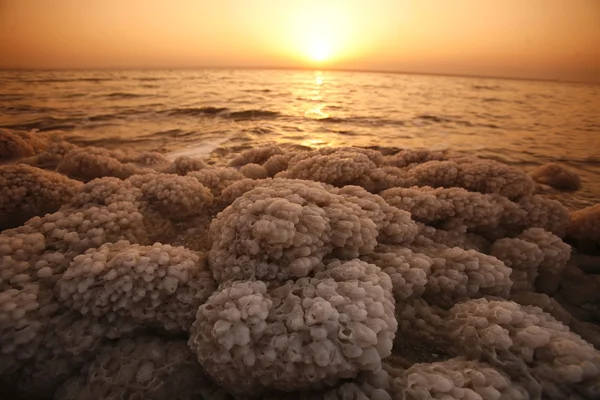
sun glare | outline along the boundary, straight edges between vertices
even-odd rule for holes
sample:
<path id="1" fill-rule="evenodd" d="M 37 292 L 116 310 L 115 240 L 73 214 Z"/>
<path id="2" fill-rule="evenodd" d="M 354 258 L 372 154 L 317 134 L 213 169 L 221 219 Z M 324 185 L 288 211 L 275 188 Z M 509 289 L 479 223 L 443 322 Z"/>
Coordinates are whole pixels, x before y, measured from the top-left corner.
<path id="1" fill-rule="evenodd" d="M 324 41 L 315 41 L 310 45 L 309 50 L 309 55 L 312 60 L 316 62 L 322 62 L 327 60 L 331 55 L 332 50 L 330 45 Z"/>
<path id="2" fill-rule="evenodd" d="M 329 3 L 325 5 L 320 2 L 298 2 L 297 8 L 290 10 L 290 18 L 287 30 L 290 40 L 288 50 L 297 58 L 314 65 L 323 65 L 337 62 L 346 55 L 350 41 L 351 21 L 347 14 L 347 10 L 339 4 Z"/>

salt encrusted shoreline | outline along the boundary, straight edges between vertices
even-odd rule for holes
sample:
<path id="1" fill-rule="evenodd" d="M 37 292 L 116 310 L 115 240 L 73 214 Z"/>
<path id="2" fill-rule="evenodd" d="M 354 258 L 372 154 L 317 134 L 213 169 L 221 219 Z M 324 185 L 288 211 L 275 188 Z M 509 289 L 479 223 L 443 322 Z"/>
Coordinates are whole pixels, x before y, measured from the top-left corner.
<path id="1" fill-rule="evenodd" d="M 14 154 L 31 156 L 25 161 L 48 169 L 22 164 L 0 166 L 0 339 L 0 378 L 13 397 L 66 399 L 113 399 L 125 393 L 127 398 L 164 399 L 288 398 L 293 399 L 404 399 L 448 398 L 471 399 L 599 398 L 600 388 L 600 344 L 598 258 L 600 210 L 597 206 L 571 213 L 557 201 L 534 194 L 535 182 L 526 172 L 492 161 L 445 151 L 405 150 L 384 152 L 359 148 L 328 148 L 295 152 L 276 146 L 248 150 L 222 166 L 183 156 L 171 162 L 158 153 L 82 148 L 55 141 L 32 145 Z M 559 173 L 561 187 L 576 188 L 564 182 L 570 176 L 553 167 L 533 175 L 552 185 L 551 173 Z"/>

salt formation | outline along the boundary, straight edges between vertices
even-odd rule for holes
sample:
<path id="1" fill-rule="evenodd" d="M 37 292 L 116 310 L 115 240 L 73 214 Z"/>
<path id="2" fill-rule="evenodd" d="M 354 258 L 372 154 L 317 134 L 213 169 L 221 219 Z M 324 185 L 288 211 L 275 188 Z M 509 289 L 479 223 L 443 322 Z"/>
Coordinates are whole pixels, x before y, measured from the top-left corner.
<path id="1" fill-rule="evenodd" d="M 81 183 L 54 172 L 44 170 L 24 164 L 0 166 L 0 230 L 21 225 L 31 217 L 57 211 L 63 204 L 67 203 L 81 185 Z"/>
<path id="2" fill-rule="evenodd" d="M 429 364 L 416 364 L 405 370 L 399 370 L 389 369 L 393 378 L 392 384 L 395 392 L 394 400 L 424 399 L 528 399 L 528 394 L 525 388 L 514 382 L 507 375 L 487 364 L 475 361 L 457 358 Z"/>
<path id="3" fill-rule="evenodd" d="M 229 166 L 239 168 L 245 165 L 250 164 L 255 164 L 262 165 L 272 157 L 283 154 L 283 150 L 276 146 L 270 146 L 266 147 L 261 147 L 252 149 L 245 151 L 239 155 L 229 162 Z"/>
<path id="4" fill-rule="evenodd" d="M 51 133 L 41 132 L 31 132 L 16 130 L 0 129 L 0 160 L 24 157 L 33 156 L 43 151 L 55 141 L 59 141 L 59 136 Z"/>
<path id="5" fill-rule="evenodd" d="M 237 393 L 258 396 L 266 389 L 297 390 L 333 383 L 342 378 L 352 377 L 359 371 L 376 371 L 381 368 L 381 360 L 390 354 L 396 329 L 390 279 L 378 267 L 355 260 L 345 262 L 333 260 L 311 277 L 285 281 L 239 281 L 223 284 L 198 311 L 197 319 L 191 331 L 190 345 L 209 374 L 220 383 Z"/>
<path id="6" fill-rule="evenodd" d="M 99 248 L 91 249 L 76 257 L 57 283 L 56 288 L 59 298 L 63 303 L 85 315 L 90 314 L 96 317 L 106 316 L 112 322 L 120 318 L 133 323 L 161 327 L 168 331 L 187 331 L 193 322 L 197 308 L 212 294 L 216 287 L 209 271 L 200 261 L 199 255 L 182 247 L 174 247 L 157 243 L 152 246 L 131 245 L 127 240 L 103 245 Z"/>
<path id="7" fill-rule="evenodd" d="M 7 228 L 0 233 L 0 393 L 6 398 L 105 399 L 119 398 L 244 399 L 596 399 L 600 397 L 600 317 L 598 206 L 570 213 L 560 202 L 534 194 L 535 182 L 529 174 L 501 163 L 446 151 L 340 148 L 290 150 L 275 146 L 251 149 L 227 160 L 181 157 L 171 162 L 160 153 L 84 148 L 62 142 L 35 143 L 37 136 L 1 132 L 0 150 L 23 147 L 27 164 L 0 166 L 0 226 Z M 17 215 L 22 220 L 6 224 L 7 218 Z M 87 183 L 69 179 L 51 168 Z"/>
<path id="8" fill-rule="evenodd" d="M 98 148 L 93 150 L 85 149 L 75 149 L 70 151 L 64 155 L 57 168 L 58 172 L 65 174 L 65 175 L 84 180 L 90 180 L 99 177 L 108 176 L 112 176 L 120 178 L 126 178 L 132 175 L 145 172 L 143 168 L 139 167 L 132 163 L 123 163 L 107 150 Z"/>
<path id="9" fill-rule="evenodd" d="M 247 164 L 240 168 L 240 172 L 246 177 L 252 179 L 263 179 L 268 177 L 268 171 L 263 166 L 256 164 Z"/>
<path id="10" fill-rule="evenodd" d="M 180 156 L 174 160 L 171 164 L 167 164 L 164 168 L 162 168 L 161 172 L 181 175 L 185 175 L 193 171 L 198 171 L 209 167 L 202 159 L 200 159 L 184 156 Z"/>
<path id="11" fill-rule="evenodd" d="M 195 400 L 205 395 L 212 396 L 207 398 L 217 398 L 216 393 L 210 391 L 210 383 L 205 380 L 202 370 L 183 341 L 177 340 L 166 341 L 155 338 L 144 337 L 134 340 L 123 340 L 102 349 L 94 361 L 83 370 L 83 374 L 66 382 L 56 393 L 55 400 L 100 399 L 136 399 L 159 400 L 170 398 L 181 400 Z"/>
<path id="12" fill-rule="evenodd" d="M 530 228 L 515 238 L 505 238 L 495 241 L 491 249 L 491 254 L 501 260 L 513 270 L 511 276 L 514 283 L 513 292 L 524 290 L 534 290 L 534 285 L 537 290 L 545 293 L 552 294 L 556 291 L 561 273 L 570 257 L 571 248 L 556 236 L 540 228 Z"/>
<path id="13" fill-rule="evenodd" d="M 336 189 L 311 181 L 277 179 L 259 183 L 253 188 L 239 197 L 212 222 L 210 232 L 215 241 L 209 254 L 210 264 L 217 280 L 238 279 L 283 279 L 306 276 L 329 254 L 342 255 L 350 258 L 372 252 L 377 243 L 377 239 L 400 242 L 413 240 L 417 227 L 408 214 L 393 208 L 361 188 Z M 235 246 L 231 246 L 231 240 L 235 240 Z"/>
<path id="14" fill-rule="evenodd" d="M 581 188 L 581 181 L 578 175 L 574 172 L 556 163 L 547 163 L 537 168 L 531 172 L 532 178 L 537 182 L 556 188 L 556 189 L 573 191 Z"/>
<path id="15" fill-rule="evenodd" d="M 600 250 L 600 203 L 593 206 L 570 213 L 570 223 L 568 229 L 568 235 L 587 248 L 592 249 L 597 251 Z"/>
<path id="16" fill-rule="evenodd" d="M 211 167 L 196 171 L 189 172 L 188 175 L 195 178 L 206 187 L 210 189 L 212 193 L 215 197 L 219 197 L 224 189 L 225 189 L 234 182 L 243 179 L 244 175 L 232 168 L 220 168 Z"/>
<path id="17" fill-rule="evenodd" d="M 163 215 L 173 218 L 184 218 L 196 214 L 206 206 L 211 205 L 213 198 L 212 193 L 201 183 L 196 178 L 189 176 L 182 176 L 166 174 L 148 174 L 131 176 L 128 180 L 136 187 L 139 188 L 145 200 L 149 202 L 151 206 Z"/>

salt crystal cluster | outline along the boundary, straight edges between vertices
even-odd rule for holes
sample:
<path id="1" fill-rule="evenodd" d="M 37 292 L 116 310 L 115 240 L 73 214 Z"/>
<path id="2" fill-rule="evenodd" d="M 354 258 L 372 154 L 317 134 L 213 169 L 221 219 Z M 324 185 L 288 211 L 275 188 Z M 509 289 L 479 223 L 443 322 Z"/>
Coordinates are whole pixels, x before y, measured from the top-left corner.
<path id="1" fill-rule="evenodd" d="M 212 276 L 198 254 L 182 247 L 176 247 L 157 243 L 152 246 L 131 245 L 127 240 L 103 245 L 99 248 L 91 249 L 76 257 L 57 283 L 56 288 L 59 298 L 63 303 L 85 315 L 89 314 L 98 317 L 105 317 L 112 322 L 121 319 L 142 325 L 159 326 L 168 331 L 186 331 L 191 326 L 198 306 L 203 303 L 216 288 Z"/>
<path id="2" fill-rule="evenodd" d="M 0 166 L 0 231 L 9 228 L 21 225 L 31 217 L 57 211 L 62 205 L 67 203 L 82 184 L 55 172 L 44 170 L 24 164 Z"/>
<path id="3" fill-rule="evenodd" d="M 381 367 L 381 360 L 390 354 L 396 329 L 390 278 L 376 266 L 356 260 L 348 261 L 332 260 L 311 277 L 285 281 L 231 281 L 221 285 L 209 300 L 199 308 L 196 321 L 191 331 L 190 345 L 207 371 L 216 381 L 237 393 L 259 395 L 266 389 L 299 390 L 335 383 L 341 379 L 354 377 L 359 371 L 378 371 Z"/>
<path id="4" fill-rule="evenodd" d="M 206 395 L 214 395 L 200 367 L 195 361 L 184 341 L 176 340 L 167 341 L 149 337 L 142 337 L 135 340 L 125 339 L 105 348 L 97 355 L 96 359 L 85 368 L 80 376 L 70 379 L 58 390 L 55 396 L 56 400 L 100 399 L 110 400 L 131 399 L 163 400 L 168 398 L 186 400 L 194 400 Z M 208 398 L 219 398 L 216 396 Z"/>
<path id="5" fill-rule="evenodd" d="M 323 184 L 310 181 L 277 179 L 264 181 L 239 197 L 212 222 L 209 235 L 214 239 L 209 255 L 210 265 L 217 280 L 238 279 L 283 279 L 306 276 L 329 254 L 353 258 L 373 252 L 379 236 L 384 236 L 394 242 L 410 241 L 416 233 L 416 226 L 407 213 L 403 213 L 391 207 L 381 199 L 359 187 L 336 189 Z"/>
<path id="6" fill-rule="evenodd" d="M 0 228 L 0 257 L 0 392 L 8 398 L 54 399 L 375 399 L 600 399 L 600 328 L 597 323 L 600 305 L 598 205 L 570 213 L 559 201 L 535 193 L 535 180 L 573 191 L 575 178 L 552 166 L 531 174 L 500 163 L 450 151 L 343 147 L 312 150 L 277 146 L 255 148 L 222 160 L 223 148 L 209 161 L 184 156 L 170 161 L 160 153 L 85 148 L 32 135 L 0 133 L 0 153 L 22 148 L 25 162 L 77 178 L 22 164 L 0 166 Z"/>

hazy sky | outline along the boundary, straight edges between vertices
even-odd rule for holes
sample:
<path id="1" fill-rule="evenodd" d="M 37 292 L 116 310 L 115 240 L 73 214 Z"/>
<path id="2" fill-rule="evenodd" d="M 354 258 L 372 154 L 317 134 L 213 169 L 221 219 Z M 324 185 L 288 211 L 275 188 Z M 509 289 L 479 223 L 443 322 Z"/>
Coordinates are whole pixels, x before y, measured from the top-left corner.
<path id="1" fill-rule="evenodd" d="M 0 68 L 189 67 L 308 67 L 362 69 L 592 81 L 600 82 L 600 0 L 212 0 L 0 0 Z"/>

